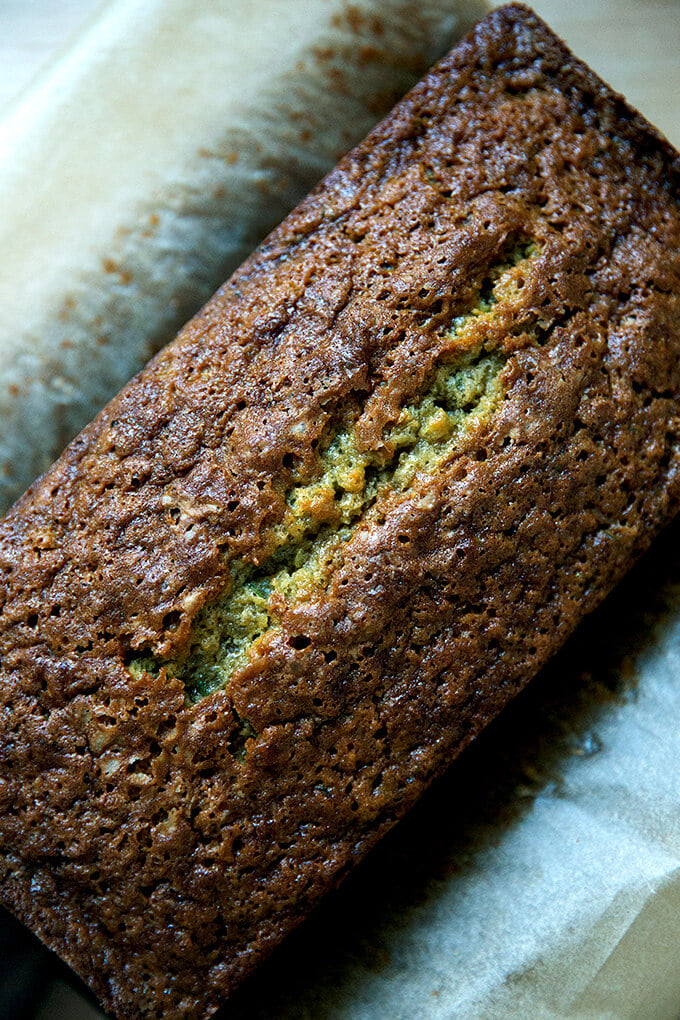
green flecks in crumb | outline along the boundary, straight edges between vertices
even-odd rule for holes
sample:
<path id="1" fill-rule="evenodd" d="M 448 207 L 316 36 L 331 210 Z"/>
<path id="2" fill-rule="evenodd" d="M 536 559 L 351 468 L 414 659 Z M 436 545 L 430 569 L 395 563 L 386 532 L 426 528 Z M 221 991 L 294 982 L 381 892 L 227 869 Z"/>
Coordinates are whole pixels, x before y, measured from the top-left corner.
<path id="1" fill-rule="evenodd" d="M 294 487 L 289 494 L 287 514 L 276 535 L 283 541 L 275 553 L 260 567 L 238 565 L 233 569 L 231 592 L 200 612 L 194 624 L 189 652 L 162 663 L 148 657 L 135 661 L 133 668 L 157 673 L 160 665 L 165 665 L 169 675 L 181 677 L 192 702 L 226 684 L 232 674 L 246 663 L 249 649 L 258 638 L 276 624 L 267 603 L 274 591 L 289 599 L 304 597 L 323 590 L 338 546 L 352 538 L 351 526 L 386 490 L 405 491 L 417 475 L 433 470 L 473 423 L 490 415 L 503 394 L 499 377 L 504 361 L 495 354 L 467 355 L 468 362 L 439 366 L 430 388 L 419 403 L 406 406 L 386 439 L 391 456 L 355 450 L 352 431 L 340 433 L 322 457 L 323 473 L 312 485 Z"/>
<path id="2" fill-rule="evenodd" d="M 241 718 L 236 716 L 238 723 L 238 727 L 232 734 L 228 742 L 228 747 L 231 754 L 238 760 L 244 761 L 246 752 L 246 741 L 258 735 L 247 718 Z"/>
<path id="3" fill-rule="evenodd" d="M 134 660 L 130 667 L 135 675 L 145 671 L 156 675 L 163 664 L 170 676 L 183 678 L 189 699 L 195 701 L 223 685 L 229 677 L 244 661 L 244 653 L 254 640 L 268 629 L 272 621 L 266 604 L 273 585 L 266 576 L 255 576 L 257 568 L 246 565 L 237 565 L 232 572 L 232 586 L 230 594 L 201 610 L 195 622 L 189 651 L 182 656 L 162 661 L 148 656 Z"/>
<path id="4" fill-rule="evenodd" d="M 234 672 L 246 664 L 251 646 L 265 633 L 277 625 L 269 600 L 276 593 L 289 600 L 306 598 L 325 589 L 339 547 L 351 538 L 354 524 L 383 493 L 408 490 L 418 474 L 431 473 L 456 449 L 470 427 L 491 417 L 504 395 L 501 378 L 504 356 L 473 344 L 436 367 L 419 399 L 403 407 L 398 420 L 385 437 L 381 451 L 357 450 L 353 425 L 337 433 L 321 456 L 320 473 L 312 483 L 293 485 L 287 494 L 285 518 L 272 530 L 273 553 L 262 565 L 233 564 L 231 591 L 197 614 L 187 652 L 165 660 L 147 656 L 136 658 L 129 667 L 136 676 L 146 671 L 156 675 L 164 665 L 169 676 L 181 677 L 189 700 L 196 701 L 226 684 Z M 476 306 L 451 324 L 451 334 L 472 342 L 476 325 L 485 317 L 493 319 L 497 306 L 515 285 L 511 270 L 534 255 L 535 245 L 529 244 L 516 246 L 507 258 L 493 267 L 481 283 Z"/>

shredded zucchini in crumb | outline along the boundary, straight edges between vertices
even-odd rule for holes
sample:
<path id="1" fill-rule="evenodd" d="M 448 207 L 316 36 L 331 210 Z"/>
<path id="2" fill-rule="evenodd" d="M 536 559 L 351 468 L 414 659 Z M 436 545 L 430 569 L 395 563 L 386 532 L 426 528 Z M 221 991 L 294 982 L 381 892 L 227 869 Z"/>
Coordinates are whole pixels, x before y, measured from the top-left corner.
<path id="1" fill-rule="evenodd" d="M 277 624 L 268 604 L 271 593 L 278 592 L 287 599 L 301 599 L 323 591 L 338 549 L 351 537 L 355 522 L 388 490 L 403 492 L 409 488 L 418 474 L 432 473 L 452 453 L 470 428 L 492 416 L 503 396 L 501 375 L 505 359 L 501 354 L 473 344 L 437 366 L 418 400 L 404 406 L 399 417 L 386 436 L 382 451 L 357 450 L 353 425 L 337 433 L 320 456 L 320 473 L 311 483 L 293 485 L 287 494 L 285 518 L 272 531 L 276 551 L 260 566 L 234 563 L 230 591 L 198 614 L 186 652 L 164 660 L 148 655 L 135 658 L 128 667 L 135 676 L 147 671 L 157 675 L 163 666 L 169 675 L 183 678 L 188 698 L 195 701 L 221 686 L 247 661 L 249 650 L 257 639 Z M 517 246 L 507 261 L 492 268 L 481 285 L 476 307 L 452 322 L 451 334 L 472 341 L 482 321 L 493 317 L 512 283 L 510 269 L 534 255 L 534 245 Z"/>

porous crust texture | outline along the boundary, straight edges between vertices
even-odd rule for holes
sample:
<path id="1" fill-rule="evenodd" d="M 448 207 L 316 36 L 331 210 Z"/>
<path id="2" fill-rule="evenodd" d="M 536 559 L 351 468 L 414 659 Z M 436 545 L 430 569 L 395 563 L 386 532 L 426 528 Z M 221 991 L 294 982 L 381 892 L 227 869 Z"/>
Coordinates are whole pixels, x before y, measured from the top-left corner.
<path id="1" fill-rule="evenodd" d="M 680 493 L 680 232 L 678 156 L 654 130 L 571 54 L 528 9 L 512 5 L 496 11 L 430 73 L 279 227 L 164 352 L 124 389 L 8 514 L 1 526 L 0 894 L 4 902 L 66 960 L 117 1017 L 204 1018 L 415 801 L 426 785 L 505 705 L 600 601 L 676 510 Z M 320 576 L 294 594 L 265 593 L 271 625 L 248 645 L 221 688 L 189 697 L 183 672 L 164 667 L 190 649 L 198 615 L 227 594 L 238 571 L 270 562 L 294 491 L 320 477 L 331 438 L 351 426 L 353 450 L 389 463 L 403 409 L 418 404 L 439 366 L 480 352 L 495 359 L 500 390 L 405 486 L 382 484 L 347 526 Z M 308 514 L 333 515 L 323 500 L 305 499 Z M 509 264 L 507 252 L 519 244 L 525 255 Z"/>

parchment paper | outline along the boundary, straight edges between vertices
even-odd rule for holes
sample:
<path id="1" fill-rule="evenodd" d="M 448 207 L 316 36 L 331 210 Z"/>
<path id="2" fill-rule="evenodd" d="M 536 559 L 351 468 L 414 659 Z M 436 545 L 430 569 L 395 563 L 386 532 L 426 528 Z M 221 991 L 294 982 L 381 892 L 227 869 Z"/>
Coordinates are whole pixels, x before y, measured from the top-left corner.
<path id="1" fill-rule="evenodd" d="M 225 1020 L 395 1020 L 460 1018 L 677 1018 L 680 1014 L 680 599 L 679 522 L 660 539 L 646 559 L 512 707 L 475 744 L 336 895 L 254 976 L 224 1015 Z M 44 1020 L 82 1020 L 102 1016 L 64 968 L 35 1015 Z M 611 5 L 591 4 L 614 27 L 638 5 L 612 0 Z M 668 22 L 668 36 L 680 26 L 677 18 Z M 677 95 L 677 78 L 665 84 Z"/>
<path id="2" fill-rule="evenodd" d="M 269 230 L 473 22 L 487 7 L 483 0 L 419 0 L 416 17 L 411 0 L 209 0 L 114 0 L 44 78 L 0 122 L 0 422 L 0 513 L 51 462 L 71 438 L 217 288 Z"/>

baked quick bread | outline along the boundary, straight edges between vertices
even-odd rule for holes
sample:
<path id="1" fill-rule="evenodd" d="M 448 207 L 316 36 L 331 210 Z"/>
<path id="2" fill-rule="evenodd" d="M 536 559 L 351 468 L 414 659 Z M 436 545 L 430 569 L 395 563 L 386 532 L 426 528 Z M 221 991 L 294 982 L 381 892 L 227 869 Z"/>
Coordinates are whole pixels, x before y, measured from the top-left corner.
<path id="1" fill-rule="evenodd" d="M 494 12 L 422 82 L 268 239 L 172 344 L 105 409 L 2 523 L 0 885 L 3 901 L 86 979 L 119 1017 L 205 1017 L 409 807 L 424 788 L 534 674 L 677 510 L 680 493 L 680 158 L 663 139 L 570 53 L 528 9 L 512 5 Z"/>

